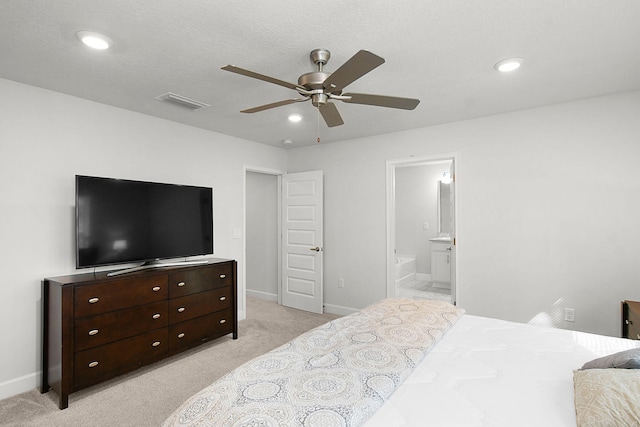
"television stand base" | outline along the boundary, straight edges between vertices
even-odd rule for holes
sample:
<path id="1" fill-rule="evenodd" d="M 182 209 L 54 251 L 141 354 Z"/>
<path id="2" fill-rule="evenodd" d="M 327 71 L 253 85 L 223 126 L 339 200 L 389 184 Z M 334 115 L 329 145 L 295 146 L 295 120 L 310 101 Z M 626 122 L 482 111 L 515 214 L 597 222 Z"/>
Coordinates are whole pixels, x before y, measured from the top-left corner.
<path id="1" fill-rule="evenodd" d="M 154 262 L 144 263 L 139 266 L 120 270 L 114 271 L 107 273 L 107 276 L 110 277 L 131 273 L 148 269 L 166 267 L 177 266 L 181 266 L 200 265 L 209 263 L 209 260 L 195 260 L 193 261 L 184 261 L 162 262 Z"/>

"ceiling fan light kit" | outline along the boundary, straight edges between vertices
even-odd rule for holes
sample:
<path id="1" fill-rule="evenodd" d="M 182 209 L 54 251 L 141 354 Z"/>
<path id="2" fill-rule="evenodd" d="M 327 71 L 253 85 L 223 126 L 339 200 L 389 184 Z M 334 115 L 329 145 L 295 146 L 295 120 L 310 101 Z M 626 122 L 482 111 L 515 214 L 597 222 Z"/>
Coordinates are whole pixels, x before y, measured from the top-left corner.
<path id="1" fill-rule="evenodd" d="M 297 85 L 291 83 L 231 65 L 225 66 L 221 69 L 288 88 L 297 91 L 301 98 L 293 98 L 240 111 L 246 113 L 253 113 L 294 103 L 311 100 L 312 105 L 318 109 L 328 127 L 341 126 L 344 122 L 333 101 L 341 101 L 349 103 L 410 110 L 416 108 L 420 101 L 416 99 L 367 94 L 351 93 L 342 93 L 343 89 L 353 82 L 384 63 L 384 59 L 366 50 L 359 51 L 335 71 L 331 73 L 324 71 L 324 67 L 330 59 L 331 53 L 326 49 L 314 49 L 310 54 L 310 59 L 317 67 L 316 71 L 303 74 L 298 79 Z"/>

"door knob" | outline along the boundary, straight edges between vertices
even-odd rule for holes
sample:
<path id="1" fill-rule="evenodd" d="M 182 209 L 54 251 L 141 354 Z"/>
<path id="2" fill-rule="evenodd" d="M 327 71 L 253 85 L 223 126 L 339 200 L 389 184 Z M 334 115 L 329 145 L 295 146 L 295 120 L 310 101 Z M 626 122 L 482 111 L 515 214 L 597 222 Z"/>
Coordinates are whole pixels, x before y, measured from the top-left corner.
<path id="1" fill-rule="evenodd" d="M 312 251 L 320 252 L 319 251 L 321 250 L 320 247 L 316 246 L 316 247 L 309 249 Z"/>

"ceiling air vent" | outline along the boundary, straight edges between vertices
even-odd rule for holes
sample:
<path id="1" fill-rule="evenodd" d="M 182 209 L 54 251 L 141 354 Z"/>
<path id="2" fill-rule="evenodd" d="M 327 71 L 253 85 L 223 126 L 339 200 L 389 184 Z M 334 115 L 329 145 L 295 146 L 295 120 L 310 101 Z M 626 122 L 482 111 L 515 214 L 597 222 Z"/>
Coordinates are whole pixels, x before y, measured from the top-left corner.
<path id="1" fill-rule="evenodd" d="M 192 111 L 196 111 L 211 105 L 205 103 L 194 100 L 171 92 L 168 92 L 163 94 L 156 97 L 156 99 L 162 102 L 166 103 Z"/>

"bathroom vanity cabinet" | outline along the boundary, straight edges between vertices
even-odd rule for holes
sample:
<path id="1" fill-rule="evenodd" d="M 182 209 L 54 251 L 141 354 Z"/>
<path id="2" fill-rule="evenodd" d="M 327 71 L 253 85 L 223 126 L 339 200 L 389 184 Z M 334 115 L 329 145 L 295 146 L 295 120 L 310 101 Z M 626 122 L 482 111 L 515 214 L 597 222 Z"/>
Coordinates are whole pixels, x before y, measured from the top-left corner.
<path id="1" fill-rule="evenodd" d="M 443 241 L 431 240 L 431 279 L 434 284 L 438 284 L 450 286 L 451 278 L 451 241 Z"/>

